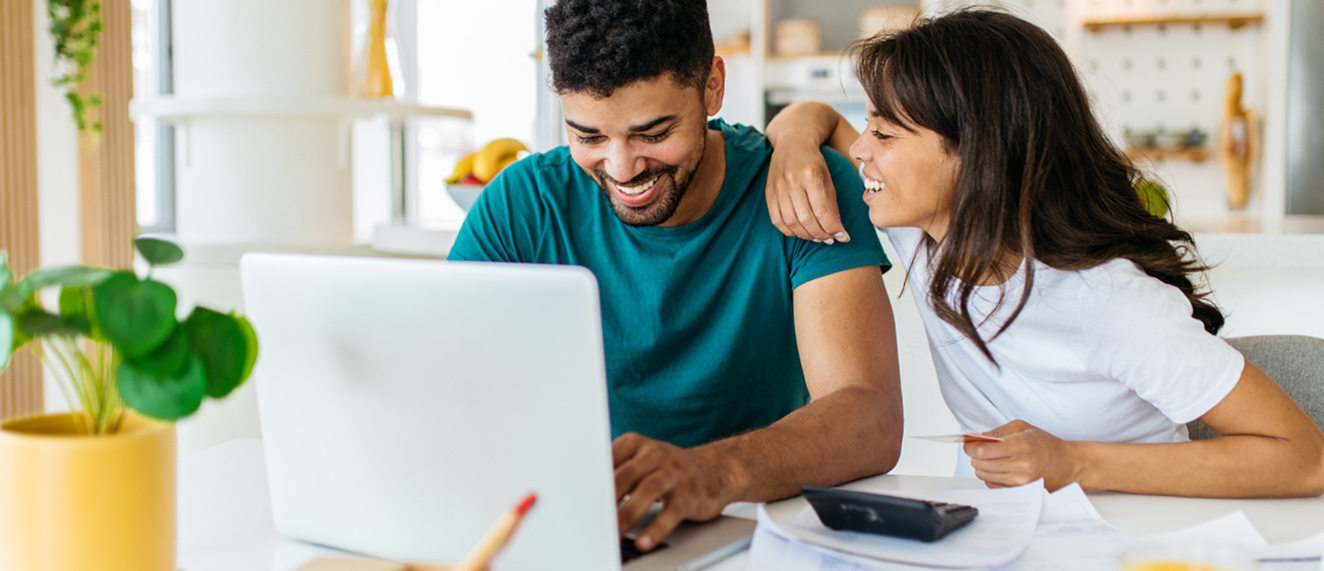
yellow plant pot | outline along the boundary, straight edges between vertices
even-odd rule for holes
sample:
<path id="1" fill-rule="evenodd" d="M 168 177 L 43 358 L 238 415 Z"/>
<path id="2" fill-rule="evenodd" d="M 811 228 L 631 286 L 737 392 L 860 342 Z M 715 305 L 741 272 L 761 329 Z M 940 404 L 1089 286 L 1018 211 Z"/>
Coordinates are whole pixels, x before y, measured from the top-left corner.
<path id="1" fill-rule="evenodd" d="M 174 426 L 126 414 L 118 434 L 102 436 L 80 436 L 70 414 L 25 417 L 0 424 L 0 571 L 174 571 L 176 567 L 176 443 Z"/>

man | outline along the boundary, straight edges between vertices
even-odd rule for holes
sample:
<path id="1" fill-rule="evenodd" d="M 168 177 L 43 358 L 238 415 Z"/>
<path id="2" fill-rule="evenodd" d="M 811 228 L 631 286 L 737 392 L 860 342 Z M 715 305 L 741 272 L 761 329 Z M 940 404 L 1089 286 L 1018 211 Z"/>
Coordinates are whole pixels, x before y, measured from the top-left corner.
<path id="1" fill-rule="evenodd" d="M 833 182 L 846 198 L 838 204 L 846 230 L 858 236 L 817 243 L 784 236 L 771 224 L 763 193 L 772 148 L 758 131 L 707 119 L 722 107 L 725 65 L 714 53 L 704 0 L 562 0 L 546 11 L 548 54 L 570 144 L 514 163 L 490 184 L 470 212 L 449 259 L 582 265 L 593 271 L 600 285 L 617 490 L 621 531 L 630 530 L 657 500 L 664 509 L 636 540 L 636 547 L 648 552 L 684 519 L 710 520 L 732 501 L 765 501 L 796 495 L 804 485 L 832 485 L 892 469 L 899 454 L 902 420 L 894 325 L 880 271 L 890 267 L 862 205 L 862 183 L 845 158 L 828 149 Z"/>

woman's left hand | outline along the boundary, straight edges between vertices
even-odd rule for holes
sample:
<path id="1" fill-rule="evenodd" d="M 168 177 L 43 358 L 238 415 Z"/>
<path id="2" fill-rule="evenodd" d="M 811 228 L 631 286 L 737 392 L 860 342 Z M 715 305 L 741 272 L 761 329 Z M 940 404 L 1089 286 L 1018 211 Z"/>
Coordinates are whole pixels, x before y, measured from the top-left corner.
<path id="1" fill-rule="evenodd" d="M 765 195 L 770 216 L 775 227 L 785 235 L 831 244 L 838 241 L 847 242 L 851 240 L 840 219 L 835 190 L 827 164 L 818 146 L 800 141 L 783 143 L 774 149 L 770 162 Z"/>
<path id="2" fill-rule="evenodd" d="M 1048 491 L 1054 491 L 1079 480 L 1082 468 L 1075 443 L 1058 438 L 1022 420 L 1014 420 L 983 434 L 1004 438 L 1002 442 L 968 442 L 964 444 L 964 451 L 970 458 L 977 477 L 992 487 L 1009 487 L 1023 485 L 1042 478 Z"/>

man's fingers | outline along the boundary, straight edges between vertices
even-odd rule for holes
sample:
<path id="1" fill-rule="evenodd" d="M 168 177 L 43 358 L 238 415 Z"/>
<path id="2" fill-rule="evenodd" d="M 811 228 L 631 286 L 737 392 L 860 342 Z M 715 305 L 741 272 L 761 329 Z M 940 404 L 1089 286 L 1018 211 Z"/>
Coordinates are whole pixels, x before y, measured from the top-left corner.
<path id="1" fill-rule="evenodd" d="M 614 466 L 619 466 L 633 458 L 643 444 L 647 442 L 647 438 L 634 432 L 630 432 L 622 435 L 614 440 L 612 444 L 612 451 Z"/>
<path id="2" fill-rule="evenodd" d="M 635 544 L 638 549 L 645 552 L 651 551 L 659 543 L 667 537 L 686 517 L 677 502 L 666 502 L 661 512 L 636 540 Z"/>
<path id="3" fill-rule="evenodd" d="M 631 529 L 644 517 L 655 502 L 661 498 L 674 487 L 674 479 L 660 472 L 654 472 L 639 483 L 635 489 L 630 492 L 629 497 L 618 509 L 618 516 L 619 532 L 623 534 Z"/>
<path id="4" fill-rule="evenodd" d="M 627 495 L 632 495 L 639 486 L 642 480 L 656 471 L 659 464 L 656 456 L 644 455 L 637 455 L 628 462 L 617 467 L 614 474 L 617 498 L 618 502 Z"/>

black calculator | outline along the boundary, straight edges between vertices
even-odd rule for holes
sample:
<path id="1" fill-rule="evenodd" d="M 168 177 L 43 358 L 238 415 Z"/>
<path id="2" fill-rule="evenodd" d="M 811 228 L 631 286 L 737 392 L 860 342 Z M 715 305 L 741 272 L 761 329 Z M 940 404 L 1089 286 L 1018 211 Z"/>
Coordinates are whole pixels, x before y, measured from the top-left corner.
<path id="1" fill-rule="evenodd" d="M 844 530 L 913 539 L 928 542 L 936 541 L 974 520 L 979 510 L 970 506 L 835 489 L 805 486 L 802 493 L 813 507 L 823 524 L 834 530 Z"/>

